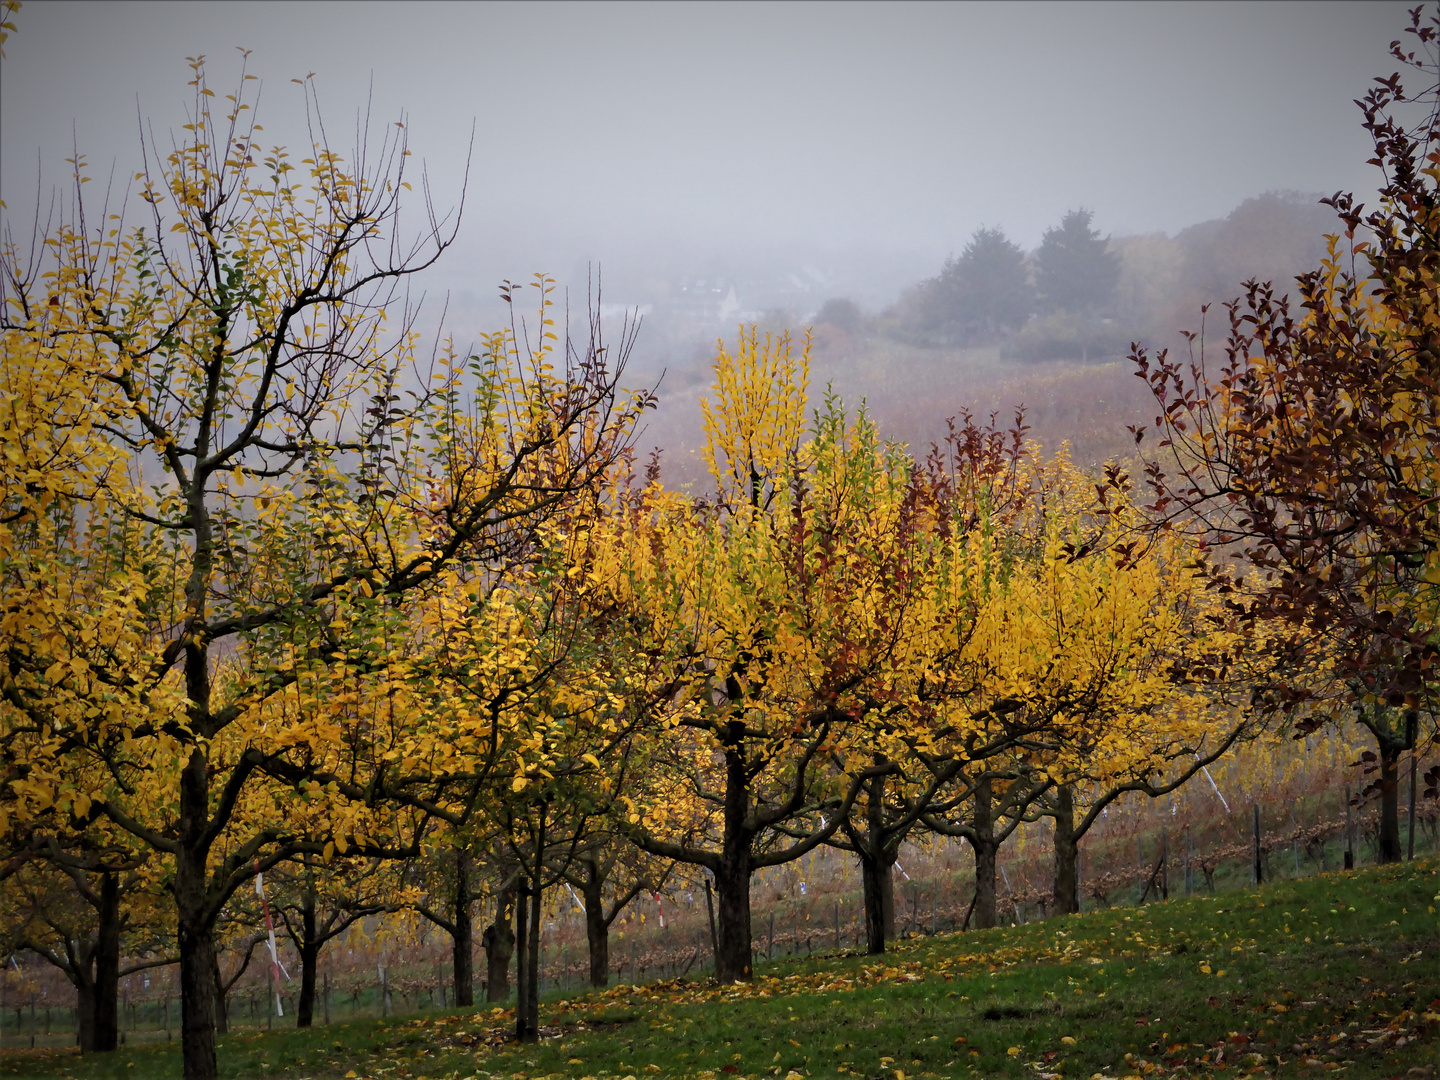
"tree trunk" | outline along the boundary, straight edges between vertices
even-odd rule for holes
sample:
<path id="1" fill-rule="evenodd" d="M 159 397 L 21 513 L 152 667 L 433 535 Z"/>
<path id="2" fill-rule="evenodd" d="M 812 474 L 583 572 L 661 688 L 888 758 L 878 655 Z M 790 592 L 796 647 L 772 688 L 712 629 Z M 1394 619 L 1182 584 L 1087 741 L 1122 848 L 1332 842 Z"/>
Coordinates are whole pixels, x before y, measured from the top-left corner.
<path id="1" fill-rule="evenodd" d="M 1056 790 L 1056 807 L 1053 843 L 1054 851 L 1054 871 L 1052 897 L 1053 911 L 1058 915 L 1079 913 L 1077 866 L 1078 839 L 1074 829 L 1074 807 L 1073 788 L 1068 785 L 1059 785 Z"/>
<path id="2" fill-rule="evenodd" d="M 313 1025 L 314 1007 L 316 995 L 318 956 L 320 949 L 319 943 L 308 943 L 300 949 L 302 974 L 300 992 L 296 1007 L 296 1024 L 298 1028 L 308 1028 Z"/>
<path id="3" fill-rule="evenodd" d="M 499 893 L 494 920 L 482 933 L 482 945 L 486 953 L 487 971 L 486 997 L 488 1002 L 504 1002 L 510 995 L 509 966 L 515 950 L 515 937 L 511 922 L 512 910 L 516 905 L 516 886 L 512 885 Z"/>
<path id="4" fill-rule="evenodd" d="M 75 982 L 77 994 L 77 1018 L 79 1051 L 83 1055 L 97 1052 L 95 1015 L 96 1011 L 96 987 L 83 973 Z"/>
<path id="5" fill-rule="evenodd" d="M 204 837 L 209 812 L 207 762 L 202 749 L 195 747 L 180 778 L 180 851 L 175 859 L 174 895 L 176 903 L 180 966 L 182 1059 L 184 1080 L 214 1080 L 217 1076 L 214 1004 L 215 1000 L 213 917 L 206 902 L 208 844 Z"/>
<path id="6" fill-rule="evenodd" d="M 884 954 L 887 941 L 894 941 L 894 910 L 893 859 L 886 859 L 884 851 L 878 857 L 867 851 L 861 851 L 861 863 L 867 952 L 872 955 Z"/>
<path id="7" fill-rule="evenodd" d="M 1380 781 L 1381 797 L 1380 812 L 1379 859 L 1380 863 L 1393 863 L 1401 861 L 1402 855 L 1399 821 L 1399 763 L 1403 750 L 1403 743 L 1382 738 L 1379 743 L 1381 772 Z"/>
<path id="8" fill-rule="evenodd" d="M 887 942 L 895 940 L 893 866 L 898 849 L 898 841 L 893 844 L 885 843 L 884 805 L 886 778 L 881 776 L 870 781 L 867 790 L 866 831 L 863 836 L 854 835 L 855 846 L 861 862 L 867 952 L 872 955 L 884 954 Z"/>
<path id="9" fill-rule="evenodd" d="M 971 841 L 975 854 L 975 886 L 974 925 L 978 928 L 990 928 L 996 926 L 996 889 L 997 845 L 995 841 L 991 797 L 991 780 L 985 779 L 977 784 L 974 799 L 974 809 Z"/>
<path id="10" fill-rule="evenodd" d="M 182 913 L 179 926 L 181 1011 L 183 1073 L 185 1080 L 213 1080 L 217 1075 L 217 1066 L 214 1015 L 214 984 L 210 955 L 213 950 L 212 932 L 207 920 Z"/>
<path id="11" fill-rule="evenodd" d="M 541 801 L 538 807 L 534 854 L 535 864 L 528 890 L 530 911 L 528 944 L 523 948 L 520 968 L 525 973 L 517 991 L 517 1037 L 523 1043 L 538 1043 L 538 1011 L 539 955 L 542 907 L 543 877 L 545 863 L 547 802 Z M 522 894 L 521 907 L 525 907 L 525 898 Z M 519 937 L 523 943 L 526 937 L 522 932 Z"/>
<path id="12" fill-rule="evenodd" d="M 473 1006 L 473 898 L 470 885 L 471 861 L 467 851 L 456 849 L 456 877 L 453 919 L 454 930 L 452 943 L 455 1006 L 460 1007 Z"/>
<path id="13" fill-rule="evenodd" d="M 748 841 L 743 852 L 737 852 L 735 861 L 723 860 L 715 875 L 718 906 L 716 977 L 719 982 L 746 982 L 752 979 L 752 943 L 749 889 L 750 879 Z"/>
<path id="14" fill-rule="evenodd" d="M 118 987 L 120 960 L 120 938 L 121 922 L 119 882 L 115 874 L 104 873 L 101 882 L 97 934 L 94 956 L 94 969 L 92 1050 L 99 1052 L 114 1051 L 118 1046 Z"/>
<path id="15" fill-rule="evenodd" d="M 586 929 L 589 957 L 590 983 L 592 987 L 602 988 L 608 985 L 609 978 L 608 963 L 608 943 L 609 925 L 605 918 L 602 890 L 603 882 L 595 862 L 587 859 L 585 863 L 586 875 L 582 885 L 582 897 L 585 908 Z"/>
<path id="16" fill-rule="evenodd" d="M 529 970 L 527 959 L 529 935 L 528 928 L 530 887 L 527 880 L 517 888 L 516 921 L 514 937 L 516 961 L 516 1037 L 519 1042 L 527 1042 L 527 1010 L 529 979 Z"/>
<path id="17" fill-rule="evenodd" d="M 716 977 L 719 982 L 749 982 L 753 977 L 750 893 L 752 835 L 745 825 L 749 804 L 749 780 L 740 746 L 742 724 L 735 722 L 730 725 L 729 742 L 725 750 L 727 772 L 721 857 L 715 871 L 718 906 L 718 947 L 716 953 Z M 739 693 L 731 693 L 732 700 L 738 700 Z"/>
<path id="18" fill-rule="evenodd" d="M 531 917 L 529 927 L 530 936 L 527 959 L 529 971 L 526 986 L 526 1001 L 527 1029 L 523 1041 L 533 1043 L 539 1042 L 538 1005 L 538 989 L 540 978 L 539 956 L 540 950 L 542 897 L 543 893 L 538 872 L 535 886 L 531 891 Z"/>
<path id="19" fill-rule="evenodd" d="M 228 1010 L 227 1006 L 228 992 L 223 982 L 219 964 L 219 958 L 218 951 L 212 950 L 212 973 L 215 989 L 215 1025 L 217 1034 L 228 1034 Z"/>
<path id="20" fill-rule="evenodd" d="M 308 1028 L 312 1026 L 316 985 L 316 971 L 320 946 L 317 940 L 316 915 L 316 901 L 313 889 L 308 887 L 304 891 L 301 903 L 302 932 L 300 945 L 301 971 L 302 976 L 300 993 L 296 1008 L 296 1023 L 298 1028 Z"/>

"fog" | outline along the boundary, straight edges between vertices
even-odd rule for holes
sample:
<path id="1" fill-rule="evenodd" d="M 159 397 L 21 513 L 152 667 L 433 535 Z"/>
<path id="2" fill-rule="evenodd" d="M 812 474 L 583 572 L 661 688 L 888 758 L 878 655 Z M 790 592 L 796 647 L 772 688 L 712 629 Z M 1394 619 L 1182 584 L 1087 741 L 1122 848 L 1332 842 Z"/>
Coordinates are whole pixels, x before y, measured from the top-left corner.
<path id="1" fill-rule="evenodd" d="M 803 321 L 828 297 L 847 296 L 874 313 L 941 267 L 979 225 L 998 226 L 1027 250 L 1071 208 L 1089 207 L 1099 230 L 1114 237 L 1167 234 L 1228 214 L 1247 198 L 1272 190 L 1374 192 L 1355 98 L 1396 66 L 1386 49 L 1406 24 L 1405 3 L 1205 4 L 648 4 L 62 3 L 26 0 L 0 66 L 0 193 L 15 218 L 64 175 L 74 145 L 101 178 L 134 174 L 141 119 L 164 144 L 185 119 L 189 56 L 206 55 L 211 85 L 222 95 L 235 84 L 242 46 L 262 87 L 260 115 L 270 141 L 297 146 L 303 136 L 303 94 L 290 80 L 313 74 L 333 142 L 347 147 L 366 102 L 376 130 L 401 117 L 441 208 L 457 206 L 470 156 L 463 222 L 454 248 L 425 282 L 432 299 L 448 294 L 452 323 L 463 336 L 498 317 L 495 283 L 543 270 L 582 289 L 588 266 L 603 265 L 607 303 L 645 310 L 654 331 L 641 337 L 641 373 L 671 368 L 670 386 L 692 397 L 692 375 L 717 327 L 666 324 L 666 309 L 683 290 L 716 289 L 722 322 L 776 311 Z"/>

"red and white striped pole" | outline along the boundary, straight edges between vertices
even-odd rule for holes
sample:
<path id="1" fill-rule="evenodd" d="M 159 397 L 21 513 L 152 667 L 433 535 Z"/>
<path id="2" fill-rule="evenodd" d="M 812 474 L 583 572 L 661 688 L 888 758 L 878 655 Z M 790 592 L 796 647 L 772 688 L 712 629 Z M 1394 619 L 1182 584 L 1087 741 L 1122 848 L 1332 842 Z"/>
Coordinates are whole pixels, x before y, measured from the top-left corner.
<path id="1" fill-rule="evenodd" d="M 262 905 L 267 931 L 268 946 L 272 962 L 272 971 L 277 1017 L 284 1017 L 280 985 L 280 979 L 283 972 L 287 981 L 289 977 L 278 960 L 278 952 L 273 923 L 263 887 L 263 874 L 259 871 L 258 858 L 255 863 L 256 875 L 255 886 Z"/>

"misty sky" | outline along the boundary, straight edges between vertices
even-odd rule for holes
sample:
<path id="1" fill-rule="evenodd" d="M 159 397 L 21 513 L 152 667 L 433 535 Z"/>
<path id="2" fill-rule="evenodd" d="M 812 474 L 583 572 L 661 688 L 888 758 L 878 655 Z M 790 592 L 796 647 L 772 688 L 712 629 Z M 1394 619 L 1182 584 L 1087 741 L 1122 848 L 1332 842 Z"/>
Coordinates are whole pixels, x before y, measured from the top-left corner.
<path id="1" fill-rule="evenodd" d="M 1072 206 L 1088 206 L 1105 233 L 1173 232 L 1272 188 L 1319 192 L 1374 187 L 1354 99 L 1395 66 L 1386 49 L 1405 24 L 1404 3 L 1194 4 L 1052 4 L 76 3 L 26 1 L 0 70 L 0 191 L 13 212 L 32 203 L 38 167 L 47 184 L 62 179 L 73 136 L 97 171 L 134 172 L 138 115 L 162 134 L 184 122 L 188 55 L 208 55 L 212 87 L 229 90 L 238 70 L 236 46 L 251 48 L 250 71 L 262 78 L 261 120 L 275 140 L 298 144 L 301 91 L 288 80 L 314 72 L 334 141 L 348 145 L 370 84 L 378 121 L 407 113 L 412 149 L 426 160 L 439 202 L 455 201 L 473 121 L 475 142 L 464 230 L 444 277 L 489 282 L 543 268 L 564 274 L 597 258 L 624 277 L 638 266 L 741 250 L 902 251 L 937 260 L 960 249 L 977 225 L 999 226 L 1028 248 Z"/>

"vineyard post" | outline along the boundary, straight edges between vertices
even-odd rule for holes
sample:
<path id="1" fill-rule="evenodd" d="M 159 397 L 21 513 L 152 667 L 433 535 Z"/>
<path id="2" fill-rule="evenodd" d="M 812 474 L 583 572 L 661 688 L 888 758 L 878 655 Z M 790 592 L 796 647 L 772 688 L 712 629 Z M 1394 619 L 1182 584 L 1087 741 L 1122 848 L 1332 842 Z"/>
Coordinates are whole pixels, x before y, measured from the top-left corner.
<path id="1" fill-rule="evenodd" d="M 1407 717 L 1407 741 L 1410 747 L 1410 769 L 1408 807 L 1408 850 L 1407 859 L 1412 862 L 1414 858 L 1416 783 L 1418 735 L 1418 713 L 1411 709 Z"/>
<path id="2" fill-rule="evenodd" d="M 1145 872 L 1146 866 L 1143 854 L 1142 840 L 1137 832 L 1136 841 L 1137 869 L 1137 904 L 1142 903 L 1147 885 L 1147 881 Z"/>
<path id="3" fill-rule="evenodd" d="M 1343 858 L 1343 866 L 1346 871 L 1354 870 L 1355 865 L 1351 801 L 1351 786 L 1348 782 L 1345 786 L 1345 831 L 1344 835 L 1345 847 Z"/>
<path id="4" fill-rule="evenodd" d="M 704 879 L 707 912 L 712 950 L 712 959 L 718 965 L 718 940 L 710 879 L 707 875 Z"/>
<path id="5" fill-rule="evenodd" d="M 1257 886 L 1262 883 L 1260 813 L 1258 802 L 1252 804 L 1253 842 L 1253 862 L 1252 883 Z"/>
<path id="6" fill-rule="evenodd" d="M 1162 828 L 1161 843 L 1161 870 L 1160 887 L 1163 900 L 1168 900 L 1168 829 Z"/>
<path id="7" fill-rule="evenodd" d="M 1184 827 L 1184 836 L 1185 846 L 1183 878 L 1183 892 L 1185 897 L 1189 897 L 1191 893 L 1191 873 L 1192 841 L 1190 829 L 1188 822 Z"/>

